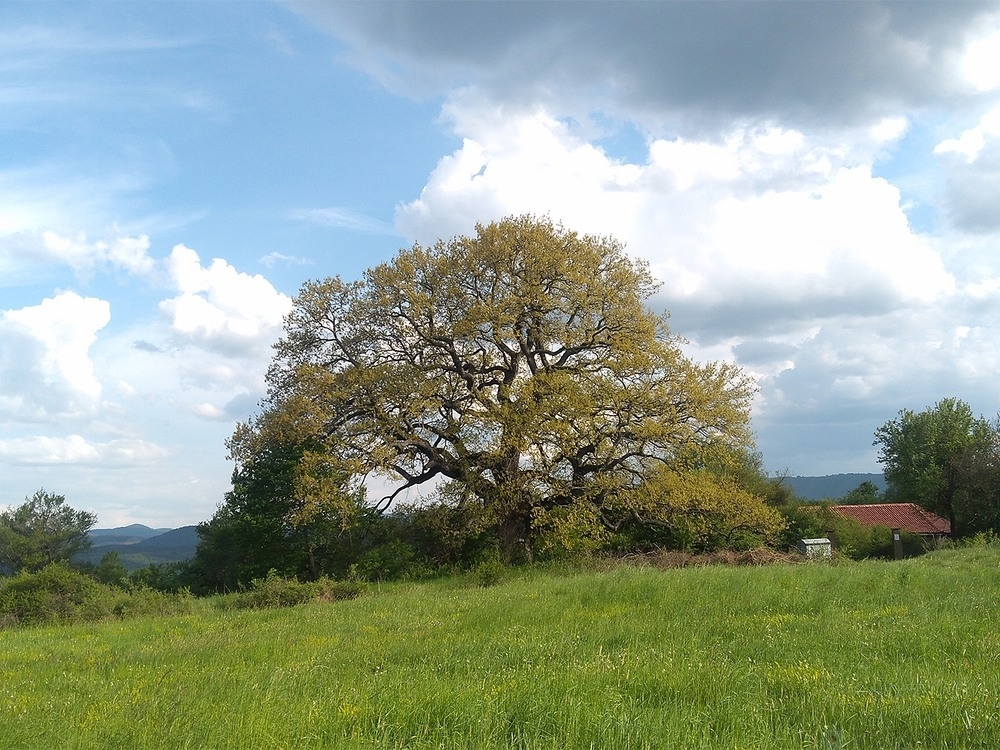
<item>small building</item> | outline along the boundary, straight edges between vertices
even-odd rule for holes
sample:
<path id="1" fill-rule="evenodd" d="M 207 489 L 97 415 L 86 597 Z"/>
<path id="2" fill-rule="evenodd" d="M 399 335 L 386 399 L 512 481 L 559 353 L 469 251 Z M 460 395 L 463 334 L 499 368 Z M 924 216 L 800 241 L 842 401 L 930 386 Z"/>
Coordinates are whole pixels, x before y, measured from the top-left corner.
<path id="1" fill-rule="evenodd" d="M 840 505 L 832 506 L 832 510 L 843 516 L 853 519 L 867 526 L 879 526 L 910 533 L 934 540 L 951 534 L 951 526 L 949 521 L 924 509 L 915 503 L 888 503 L 882 504 Z"/>
<path id="2" fill-rule="evenodd" d="M 805 538 L 798 541 L 797 545 L 798 551 L 807 558 L 828 557 L 832 556 L 832 544 L 830 538 Z"/>

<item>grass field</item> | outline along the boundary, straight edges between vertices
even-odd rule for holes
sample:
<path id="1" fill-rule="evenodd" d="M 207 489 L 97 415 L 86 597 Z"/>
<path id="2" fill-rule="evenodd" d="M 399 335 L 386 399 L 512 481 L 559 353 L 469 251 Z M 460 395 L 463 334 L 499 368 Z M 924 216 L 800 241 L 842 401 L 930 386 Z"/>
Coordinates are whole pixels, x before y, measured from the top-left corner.
<path id="1" fill-rule="evenodd" d="M 550 748 L 872 748 L 1000 748 L 1000 548 L 943 551 L 905 562 L 663 570 L 631 568 L 572 574 L 526 572 L 484 589 L 462 580 L 383 586 L 355 600 L 260 612 L 216 610 L 208 603 L 197 614 L 87 625 L 0 632 L 0 748 Z"/>

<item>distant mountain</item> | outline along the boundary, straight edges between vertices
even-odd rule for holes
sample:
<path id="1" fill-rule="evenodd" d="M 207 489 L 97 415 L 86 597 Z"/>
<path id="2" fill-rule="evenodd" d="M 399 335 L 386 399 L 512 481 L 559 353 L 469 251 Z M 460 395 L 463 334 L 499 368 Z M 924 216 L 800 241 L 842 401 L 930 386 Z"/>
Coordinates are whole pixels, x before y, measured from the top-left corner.
<path id="1" fill-rule="evenodd" d="M 802 476 L 788 477 L 784 480 L 800 498 L 811 500 L 838 499 L 855 489 L 864 482 L 870 482 L 883 492 L 887 489 L 884 475 L 880 473 L 849 473 L 821 476 Z"/>
<path id="2" fill-rule="evenodd" d="M 92 529 L 88 535 L 94 547 L 112 545 L 130 545 L 172 531 L 168 528 L 154 529 L 141 524 L 133 524 L 127 526 L 108 529 Z"/>
<path id="3" fill-rule="evenodd" d="M 148 554 L 165 555 L 179 555 L 183 552 L 186 556 L 179 559 L 187 559 L 193 556 L 198 543 L 197 526 L 191 525 L 167 531 L 163 533 L 149 538 L 134 545 L 133 550 L 141 551 Z"/>
<path id="4" fill-rule="evenodd" d="M 193 558 L 199 541 L 196 532 L 197 526 L 187 526 L 176 529 L 154 529 L 138 524 L 117 529 L 93 530 L 89 534 L 92 540 L 92 548 L 74 556 L 75 561 L 97 564 L 106 553 L 113 551 L 118 553 L 120 561 L 126 569 L 133 570 L 155 564 L 179 562 Z"/>

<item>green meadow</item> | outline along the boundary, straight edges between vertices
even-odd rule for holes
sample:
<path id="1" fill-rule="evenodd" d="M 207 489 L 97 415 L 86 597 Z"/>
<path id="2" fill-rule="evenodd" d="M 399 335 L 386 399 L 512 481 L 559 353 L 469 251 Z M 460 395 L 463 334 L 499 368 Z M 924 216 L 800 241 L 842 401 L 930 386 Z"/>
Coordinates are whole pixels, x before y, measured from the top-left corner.
<path id="1" fill-rule="evenodd" d="M 1000 547 L 940 551 L 904 562 L 820 563 L 673 569 L 623 566 L 601 571 L 509 570 L 496 585 L 481 588 L 472 577 L 374 586 L 357 599 L 259 611 L 227 609 L 210 600 L 197 600 L 190 614 L 0 631 L 0 748 L 231 748 L 239 750 L 285 748 L 715 748 L 774 750 L 778 748 L 995 748 L 1000 746 Z"/>

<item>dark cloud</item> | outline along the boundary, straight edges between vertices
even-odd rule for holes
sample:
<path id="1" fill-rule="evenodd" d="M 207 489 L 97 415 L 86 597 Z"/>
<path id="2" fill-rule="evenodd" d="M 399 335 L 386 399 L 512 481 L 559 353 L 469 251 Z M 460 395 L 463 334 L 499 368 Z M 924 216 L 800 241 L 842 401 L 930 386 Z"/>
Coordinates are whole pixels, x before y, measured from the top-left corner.
<path id="1" fill-rule="evenodd" d="M 297 3 L 304 14 L 351 44 L 357 63 L 405 90 L 439 94 L 440 89 L 473 83 L 497 99 L 565 102 L 587 97 L 598 106 L 694 126 L 745 118 L 834 125 L 865 121 L 907 108 L 958 100 L 964 89 L 955 68 L 958 49 L 985 14 L 998 10 L 997 2 L 585 2 L 487 3 L 483 2 L 357 3 Z"/>
<path id="2" fill-rule="evenodd" d="M 137 350 L 152 353 L 163 353 L 165 350 L 150 342 L 143 340 L 137 340 L 133 342 L 133 348 Z"/>
<path id="3" fill-rule="evenodd" d="M 242 393 L 237 395 L 224 405 L 223 411 L 227 417 L 244 420 L 249 418 L 257 409 L 262 397 L 261 394 Z"/>
<path id="4" fill-rule="evenodd" d="M 762 339 L 743 342 L 733 347 L 733 352 L 736 356 L 739 363 L 749 366 L 762 365 L 769 365 L 773 363 L 794 358 L 798 348 L 789 344 Z"/>
<path id="5" fill-rule="evenodd" d="M 978 156 L 972 164 L 952 165 L 947 182 L 946 209 L 950 221 L 959 229 L 974 233 L 991 233 L 1000 229 L 1000 140 L 994 140 Z"/>
<path id="6" fill-rule="evenodd" d="M 792 293 L 782 296 L 775 289 L 748 290 L 740 295 L 726 299 L 710 298 L 692 298 L 681 300 L 668 300 L 659 295 L 653 303 L 662 306 L 670 312 L 670 325 L 678 334 L 704 345 L 712 345 L 733 337 L 766 337 L 785 334 L 801 325 L 850 317 L 866 318 L 886 314 L 898 306 L 898 301 L 889 289 L 872 284 L 847 290 L 820 290 L 812 297 Z"/>

